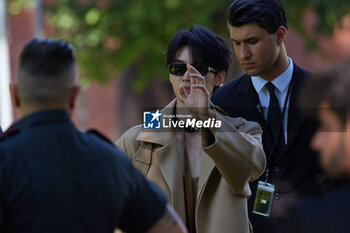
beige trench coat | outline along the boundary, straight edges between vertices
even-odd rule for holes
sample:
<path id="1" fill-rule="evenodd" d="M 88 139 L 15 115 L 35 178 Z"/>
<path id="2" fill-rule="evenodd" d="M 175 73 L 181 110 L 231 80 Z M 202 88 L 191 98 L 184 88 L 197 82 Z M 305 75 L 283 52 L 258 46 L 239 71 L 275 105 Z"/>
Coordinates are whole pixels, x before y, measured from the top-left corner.
<path id="1" fill-rule="evenodd" d="M 252 231 L 247 212 L 247 200 L 251 194 L 249 182 L 258 178 L 264 172 L 266 160 L 261 141 L 262 130 L 257 123 L 247 121 L 242 118 L 231 118 L 224 115 L 224 111 L 212 105 L 210 111 L 210 116 L 222 121 L 222 127 L 212 132 L 216 140 L 210 145 L 205 145 L 206 138 L 202 138 L 203 149 L 198 188 L 197 202 L 195 211 L 196 227 L 197 233 L 246 233 Z M 186 218 L 183 180 L 182 171 L 175 134 L 171 130 L 146 132 L 140 125 L 127 130 L 116 143 L 119 148 L 132 158 L 135 166 L 150 180 L 156 183 L 165 193 L 169 202 L 178 213 L 184 222 Z M 160 112 L 169 115 L 174 114 L 175 100 Z"/>

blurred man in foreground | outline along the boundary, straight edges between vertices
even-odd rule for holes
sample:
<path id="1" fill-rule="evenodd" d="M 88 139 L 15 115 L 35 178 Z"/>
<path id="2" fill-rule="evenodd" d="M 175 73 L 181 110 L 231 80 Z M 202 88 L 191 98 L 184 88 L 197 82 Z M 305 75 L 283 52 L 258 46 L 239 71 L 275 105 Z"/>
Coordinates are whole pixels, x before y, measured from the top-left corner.
<path id="1" fill-rule="evenodd" d="M 85 133 L 78 131 L 74 126 L 70 118 L 79 90 L 77 82 L 77 68 L 71 45 L 63 41 L 45 40 L 34 39 L 27 44 L 21 54 L 17 82 L 11 84 L 10 89 L 13 102 L 21 111 L 23 118 L 11 126 L 0 139 L 0 232 L 12 233 L 29 232 L 82 232 L 111 233 L 118 227 L 127 232 L 185 232 L 184 228 L 167 205 L 165 196 L 152 184 L 144 179 L 142 175 L 134 169 L 129 159 L 99 134 L 95 132 Z"/>
<path id="2" fill-rule="evenodd" d="M 292 233 L 342 233 L 349 232 L 349 225 L 348 225 L 350 202 L 350 119 L 349 113 L 350 105 L 349 92 L 350 94 L 350 69 L 348 65 L 339 67 L 317 75 L 307 83 L 303 91 L 302 100 L 308 111 L 315 114 L 320 122 L 320 126 L 317 132 L 313 137 L 311 145 L 314 149 L 320 152 L 320 162 L 323 167 L 329 176 L 338 183 L 339 187 L 333 191 L 317 199 L 310 199 L 302 201 L 291 210 L 287 232 Z"/>

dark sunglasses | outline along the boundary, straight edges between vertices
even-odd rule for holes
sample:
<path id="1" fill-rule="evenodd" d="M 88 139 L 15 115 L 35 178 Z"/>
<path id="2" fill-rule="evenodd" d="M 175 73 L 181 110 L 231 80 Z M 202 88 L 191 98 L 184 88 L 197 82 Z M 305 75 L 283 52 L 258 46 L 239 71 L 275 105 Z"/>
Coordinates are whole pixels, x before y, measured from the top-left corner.
<path id="1" fill-rule="evenodd" d="M 184 75 L 187 70 L 187 64 L 185 63 L 171 63 L 168 65 L 169 71 L 169 73 L 177 76 L 181 76 Z M 214 73 L 216 76 L 217 71 L 214 68 L 207 65 L 205 64 L 197 63 L 195 64 L 191 64 L 202 76 L 206 76 L 209 71 Z"/>

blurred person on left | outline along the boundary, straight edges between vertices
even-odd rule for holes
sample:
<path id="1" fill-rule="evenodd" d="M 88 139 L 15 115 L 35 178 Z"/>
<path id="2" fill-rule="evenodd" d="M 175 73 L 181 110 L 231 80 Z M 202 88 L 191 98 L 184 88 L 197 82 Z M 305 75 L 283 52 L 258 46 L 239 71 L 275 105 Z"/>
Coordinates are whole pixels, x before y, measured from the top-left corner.
<path id="1" fill-rule="evenodd" d="M 117 227 L 127 232 L 166 233 L 183 233 L 187 232 L 182 222 L 167 202 L 165 195 L 134 168 L 128 157 L 114 146 L 109 140 L 96 131 L 81 132 L 73 124 L 71 117 L 80 88 L 78 83 L 76 59 L 73 46 L 63 40 L 33 39 L 24 46 L 20 56 L 17 80 L 10 84 L 11 97 L 15 106 L 19 108 L 22 118 L 12 124 L 0 138 L 0 232 L 13 233 L 45 232 L 56 233 L 68 232 L 81 233 L 112 233 Z"/>

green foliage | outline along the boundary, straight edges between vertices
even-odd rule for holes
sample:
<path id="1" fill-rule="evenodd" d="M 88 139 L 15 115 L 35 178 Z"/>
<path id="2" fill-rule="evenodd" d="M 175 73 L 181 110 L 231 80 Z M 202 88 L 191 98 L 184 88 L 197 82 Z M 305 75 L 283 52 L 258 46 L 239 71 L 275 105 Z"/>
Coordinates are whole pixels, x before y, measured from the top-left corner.
<path id="1" fill-rule="evenodd" d="M 32 9 L 34 8 L 36 4 L 36 0 L 11 0 L 7 2 L 8 6 L 8 11 L 10 14 L 17 15 L 24 9 Z"/>
<path id="2" fill-rule="evenodd" d="M 53 37 L 62 38 L 72 42 L 77 49 L 79 63 L 81 74 L 87 81 L 95 80 L 106 82 L 111 78 L 126 71 L 131 67 L 135 67 L 137 71 L 133 81 L 135 91 L 142 91 L 152 78 L 168 78 L 165 62 L 165 53 L 170 40 L 178 30 L 190 27 L 195 24 L 204 25 L 228 40 L 229 38 L 226 25 L 226 9 L 232 1 L 221 0 L 107 0 L 56 0 L 56 4 L 46 4 L 44 19 L 47 24 L 54 28 Z M 315 33 L 330 35 L 335 24 L 340 21 L 342 17 L 350 11 L 350 0 L 282 0 L 285 6 L 289 25 L 299 31 L 307 40 L 310 45 L 315 45 L 315 39 L 306 32 L 302 19 L 306 10 L 313 9 L 317 12 L 319 18 Z M 9 11 L 15 15 L 23 6 L 28 7 L 27 3 L 32 5 L 35 0 L 10 0 Z"/>
<path id="3" fill-rule="evenodd" d="M 333 31 L 333 29 L 336 23 L 340 22 L 342 18 L 345 14 L 349 14 L 350 10 L 350 2 L 347 0 L 331 0 L 333 1 L 325 0 L 282 0 L 285 7 L 287 17 L 290 25 L 299 30 L 303 30 L 303 16 L 306 10 L 313 9 L 318 16 L 318 23 L 316 27 L 316 33 L 323 35 L 330 35 Z"/>
<path id="4" fill-rule="evenodd" d="M 304 37 L 307 48 L 313 50 L 317 50 L 317 41 L 319 38 L 319 36 L 328 36 L 332 35 L 335 26 L 339 26 L 339 24 L 344 16 L 350 13 L 350 0 L 331 0 L 333 1 L 325 0 L 282 0 L 285 8 L 288 21 L 289 25 L 294 28 Z M 304 25 L 305 18 L 304 17 L 305 11 L 312 10 L 316 13 L 317 17 L 317 22 L 316 26 L 314 30 L 314 35 L 307 31 Z"/>
<path id="5" fill-rule="evenodd" d="M 168 78 L 167 69 L 165 63 L 165 53 L 170 40 L 178 30 L 197 24 L 205 25 L 227 38 L 225 13 L 228 5 L 224 1 L 196 0 L 185 1 L 181 0 L 127 0 L 109 1 L 107 5 L 101 7 L 98 1 L 86 1 L 89 3 L 82 3 L 70 0 L 60 0 L 58 4 L 46 7 L 45 20 L 55 27 L 54 37 L 70 40 L 77 49 L 80 68 L 82 76 L 90 80 L 108 81 L 112 77 L 127 70 L 132 65 L 137 65 L 137 75 L 133 82 L 134 90 L 139 92 L 144 89 L 152 78 Z"/>

